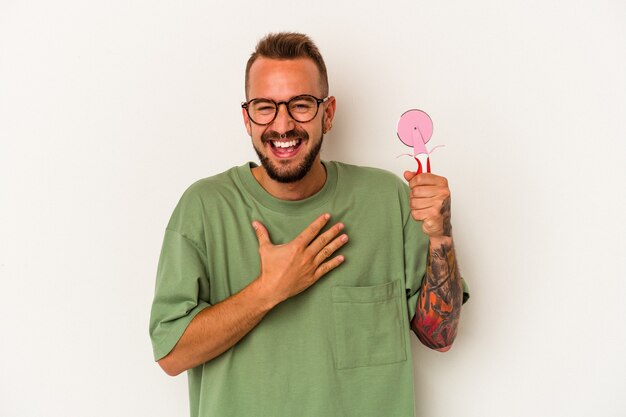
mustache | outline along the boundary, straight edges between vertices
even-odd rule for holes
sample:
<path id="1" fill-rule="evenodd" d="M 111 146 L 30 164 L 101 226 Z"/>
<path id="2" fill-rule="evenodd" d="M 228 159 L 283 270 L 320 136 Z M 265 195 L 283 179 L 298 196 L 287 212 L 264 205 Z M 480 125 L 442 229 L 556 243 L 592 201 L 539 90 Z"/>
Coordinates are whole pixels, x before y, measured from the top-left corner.
<path id="1" fill-rule="evenodd" d="M 304 130 L 294 128 L 294 129 L 284 133 L 284 137 L 280 137 L 282 135 L 275 131 L 267 131 L 262 134 L 261 139 L 263 143 L 273 140 L 286 139 L 297 139 L 297 138 L 305 140 L 309 138 L 308 133 Z"/>

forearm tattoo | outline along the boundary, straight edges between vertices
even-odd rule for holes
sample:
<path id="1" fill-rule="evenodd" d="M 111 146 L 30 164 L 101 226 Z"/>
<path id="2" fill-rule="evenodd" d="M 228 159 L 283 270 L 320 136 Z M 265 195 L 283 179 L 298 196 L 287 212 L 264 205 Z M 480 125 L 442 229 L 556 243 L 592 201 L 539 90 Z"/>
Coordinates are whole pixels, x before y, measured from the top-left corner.
<path id="1" fill-rule="evenodd" d="M 451 240 L 436 247 L 431 246 L 429 250 L 427 268 L 417 306 L 416 314 L 411 323 L 412 328 L 422 343 L 430 348 L 438 349 L 450 346 L 456 336 L 463 296 L 463 290 L 460 275 L 458 271 L 454 248 Z M 444 215 L 444 232 L 445 236 L 451 236 L 450 217 L 450 202 L 448 198 L 444 203 L 441 210 Z"/>

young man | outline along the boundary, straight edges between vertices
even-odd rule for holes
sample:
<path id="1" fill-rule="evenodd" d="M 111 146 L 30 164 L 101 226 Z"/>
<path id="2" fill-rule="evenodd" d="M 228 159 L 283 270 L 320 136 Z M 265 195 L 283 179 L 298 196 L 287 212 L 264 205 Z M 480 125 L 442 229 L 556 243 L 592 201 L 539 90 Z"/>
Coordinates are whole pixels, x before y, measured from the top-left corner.
<path id="1" fill-rule="evenodd" d="M 414 391 L 409 331 L 411 327 L 426 346 L 443 351 L 448 350 L 456 334 L 464 292 L 456 264 L 450 225 L 450 197 L 446 179 L 435 175 L 404 173 L 410 187 L 389 172 L 321 160 L 319 154 L 324 134 L 331 129 L 337 100 L 329 94 L 325 64 L 316 46 L 307 36 L 293 33 L 270 34 L 260 41 L 246 68 L 246 102 L 241 105 L 244 122 L 262 166 L 250 162 L 194 184 L 184 193 L 167 227 L 160 260 L 150 326 L 155 358 L 169 376 L 188 370 L 191 416 L 299 416 L 414 416 Z"/>

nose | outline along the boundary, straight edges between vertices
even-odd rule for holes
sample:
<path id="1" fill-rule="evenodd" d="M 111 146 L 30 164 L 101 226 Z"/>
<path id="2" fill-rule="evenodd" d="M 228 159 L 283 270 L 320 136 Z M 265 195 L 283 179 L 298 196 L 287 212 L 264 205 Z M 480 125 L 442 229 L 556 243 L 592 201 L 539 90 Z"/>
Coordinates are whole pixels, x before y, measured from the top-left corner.
<path id="1" fill-rule="evenodd" d="M 289 131 L 294 128 L 294 121 L 289 114 L 286 103 L 279 103 L 277 107 L 277 112 L 276 117 L 272 124 L 275 131 L 281 134 Z"/>

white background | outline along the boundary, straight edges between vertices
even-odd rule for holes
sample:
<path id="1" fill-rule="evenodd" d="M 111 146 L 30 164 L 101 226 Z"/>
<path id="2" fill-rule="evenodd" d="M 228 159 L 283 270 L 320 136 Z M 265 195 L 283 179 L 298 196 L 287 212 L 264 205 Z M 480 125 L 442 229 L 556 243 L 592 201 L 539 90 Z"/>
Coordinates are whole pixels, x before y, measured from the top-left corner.
<path id="1" fill-rule="evenodd" d="M 169 378 L 153 363 L 147 328 L 157 262 L 166 221 L 183 190 L 194 181 L 255 158 L 240 118 L 245 63 L 257 40 L 268 31 L 293 30 L 309 33 L 321 48 L 329 68 L 331 90 L 338 102 L 335 128 L 326 140 L 323 158 L 386 168 L 398 174 L 415 166 L 411 159 L 395 157 L 408 151 L 395 137 L 395 125 L 401 112 L 416 106 L 429 112 L 435 123 L 432 145 L 446 144 L 432 156 L 434 171 L 449 178 L 453 195 L 453 224 L 462 271 L 472 287 L 472 300 L 464 307 L 462 326 L 454 349 L 442 355 L 414 343 L 416 391 L 419 417 L 540 416 L 626 416 L 626 362 L 625 175 L 626 151 L 626 3 L 619 0 L 574 1 L 530 0 L 317 2 L 99 1 L 0 1 L 0 416 L 181 416 L 187 414 L 186 377 Z"/>

